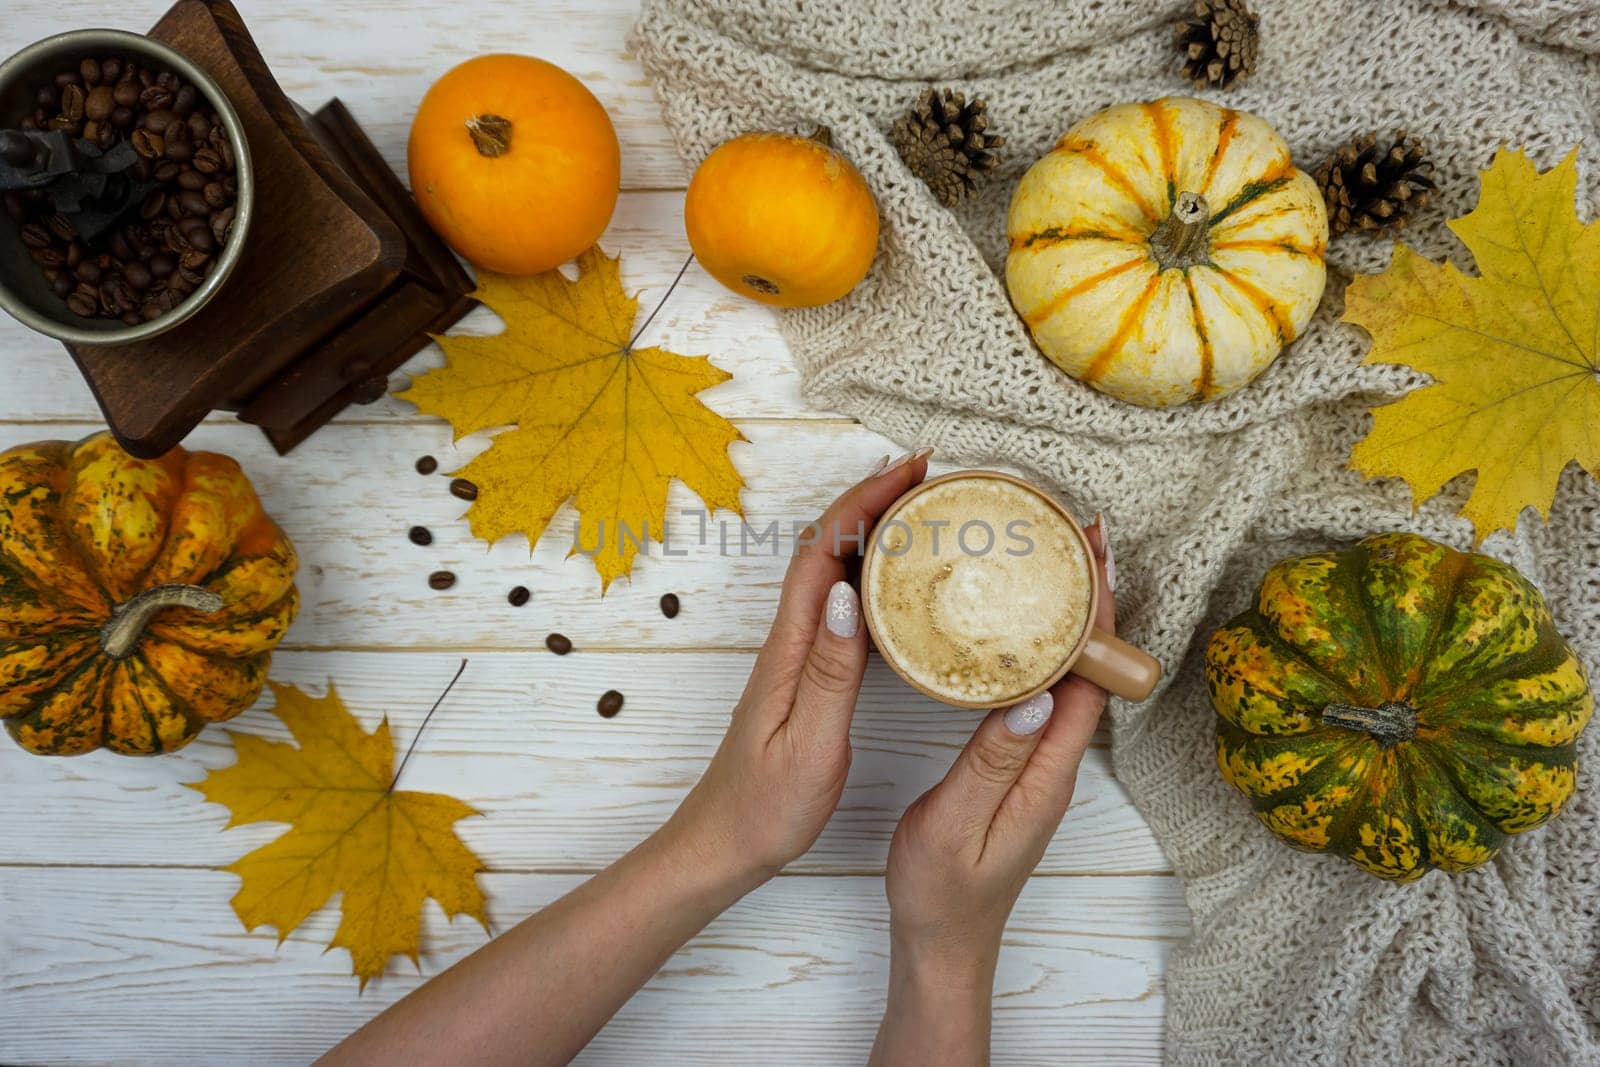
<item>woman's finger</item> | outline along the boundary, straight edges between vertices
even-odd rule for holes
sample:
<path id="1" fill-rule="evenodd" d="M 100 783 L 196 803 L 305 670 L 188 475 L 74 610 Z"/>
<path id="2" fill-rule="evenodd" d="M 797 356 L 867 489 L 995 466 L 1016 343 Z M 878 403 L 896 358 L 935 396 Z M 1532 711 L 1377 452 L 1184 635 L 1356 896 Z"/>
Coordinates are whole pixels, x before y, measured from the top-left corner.
<path id="1" fill-rule="evenodd" d="M 776 617 L 756 667 L 775 670 L 793 684 L 817 634 L 830 588 L 847 577 L 843 558 L 861 554 L 875 522 L 896 499 L 926 476 L 928 449 L 919 449 L 869 476 L 839 497 L 810 529 L 797 547 L 787 572 Z"/>
<path id="2" fill-rule="evenodd" d="M 1039 819 L 1053 827 L 1064 815 L 1071 799 L 1081 758 L 1089 746 L 1107 702 L 1105 690 L 1071 673 L 1053 688 L 1055 712 L 1019 782 L 1018 795 L 1023 800 L 1026 817 Z M 1095 625 L 1106 632 L 1115 632 L 1115 603 L 1110 577 L 1113 557 L 1103 517 L 1087 529 L 1094 556 L 1100 596 Z"/>
<path id="3" fill-rule="evenodd" d="M 928 801 L 936 807 L 939 818 L 952 821 L 978 841 L 984 837 L 975 831 L 989 825 L 1013 786 L 1024 773 L 1054 712 L 1054 695 L 1048 691 L 1007 709 L 997 709 L 987 716 Z"/>
<path id="4" fill-rule="evenodd" d="M 829 590 L 822 619 L 800 674 L 789 720 L 790 726 L 805 743 L 815 743 L 830 751 L 837 745 L 847 743 L 852 718 L 865 669 L 867 654 L 867 637 L 862 631 L 859 596 L 847 581 L 839 580 Z"/>

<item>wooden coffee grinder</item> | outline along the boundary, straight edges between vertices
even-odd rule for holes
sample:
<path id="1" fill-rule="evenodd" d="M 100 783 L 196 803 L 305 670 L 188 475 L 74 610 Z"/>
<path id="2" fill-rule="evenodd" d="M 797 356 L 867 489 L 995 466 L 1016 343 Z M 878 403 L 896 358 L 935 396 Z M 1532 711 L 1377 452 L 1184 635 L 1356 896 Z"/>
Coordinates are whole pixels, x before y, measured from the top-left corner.
<path id="1" fill-rule="evenodd" d="M 280 453 L 286 453 L 349 405 L 375 402 L 385 394 L 389 373 L 471 310 L 473 281 L 423 220 L 410 195 L 338 99 L 308 115 L 283 95 L 236 10 L 227 0 L 178 0 L 148 35 L 184 54 L 219 83 L 242 121 L 254 163 L 256 216 L 237 266 L 215 297 L 194 316 L 155 338 L 119 346 L 67 345 L 119 441 L 134 455 L 153 458 L 173 448 L 213 410 L 228 411 L 261 428 Z"/>

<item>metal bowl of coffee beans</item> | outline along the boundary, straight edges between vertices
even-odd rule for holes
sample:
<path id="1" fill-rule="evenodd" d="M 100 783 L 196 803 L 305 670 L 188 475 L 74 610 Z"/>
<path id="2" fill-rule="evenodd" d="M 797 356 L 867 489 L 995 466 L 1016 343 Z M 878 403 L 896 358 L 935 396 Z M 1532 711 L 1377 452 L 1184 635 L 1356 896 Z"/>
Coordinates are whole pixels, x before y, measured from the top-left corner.
<path id="1" fill-rule="evenodd" d="M 249 150 L 238 115 L 213 79 L 180 52 L 146 37 L 122 31 L 94 29 L 64 33 L 30 45 L 0 65 L 0 297 L 0 307 L 27 326 L 65 342 L 92 345 L 122 345 L 161 334 L 194 314 L 218 292 L 240 256 L 252 215 L 253 189 Z"/>

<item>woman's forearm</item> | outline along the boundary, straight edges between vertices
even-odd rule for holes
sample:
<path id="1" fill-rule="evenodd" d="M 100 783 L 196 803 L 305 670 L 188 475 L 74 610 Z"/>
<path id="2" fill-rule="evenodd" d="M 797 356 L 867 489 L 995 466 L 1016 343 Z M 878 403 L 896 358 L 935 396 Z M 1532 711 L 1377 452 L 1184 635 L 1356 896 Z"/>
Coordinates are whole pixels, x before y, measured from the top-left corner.
<path id="1" fill-rule="evenodd" d="M 689 938 L 763 880 L 765 875 L 718 853 L 675 822 L 671 822 L 606 870 L 398 1002 L 327 1055 L 323 1063 L 471 1063 L 562 1064 L 574 1057 L 643 983 Z"/>
<path id="2" fill-rule="evenodd" d="M 869 1060 L 869 1067 L 911 1067 L 935 1063 L 963 1067 L 981 1067 L 989 1062 L 994 961 L 969 959 L 950 964 L 918 957 L 916 952 L 898 944 L 892 951 L 889 987 L 885 1013 Z"/>

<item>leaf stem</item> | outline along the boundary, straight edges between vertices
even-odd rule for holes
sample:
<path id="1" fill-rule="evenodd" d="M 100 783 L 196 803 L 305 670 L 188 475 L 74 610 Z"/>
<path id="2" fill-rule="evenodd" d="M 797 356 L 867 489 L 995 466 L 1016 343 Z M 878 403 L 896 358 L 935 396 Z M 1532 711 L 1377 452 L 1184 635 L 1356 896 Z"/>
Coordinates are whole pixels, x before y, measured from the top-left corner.
<path id="1" fill-rule="evenodd" d="M 464 673 L 469 663 L 469 659 L 463 658 L 455 675 L 424 718 L 406 751 L 388 789 L 389 794 L 393 792 L 423 732 L 428 725 L 430 720 Z"/>
<path id="2" fill-rule="evenodd" d="M 631 352 L 634 346 L 672 295 L 684 276 L 687 270 L 694 260 L 694 256 L 692 252 L 684 262 L 670 286 L 645 321 L 631 337 L 624 351 Z"/>

